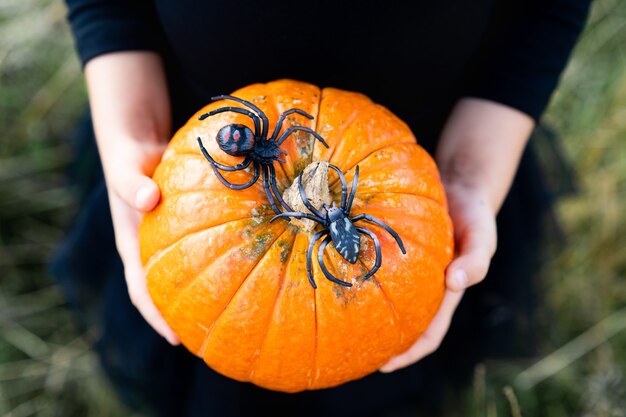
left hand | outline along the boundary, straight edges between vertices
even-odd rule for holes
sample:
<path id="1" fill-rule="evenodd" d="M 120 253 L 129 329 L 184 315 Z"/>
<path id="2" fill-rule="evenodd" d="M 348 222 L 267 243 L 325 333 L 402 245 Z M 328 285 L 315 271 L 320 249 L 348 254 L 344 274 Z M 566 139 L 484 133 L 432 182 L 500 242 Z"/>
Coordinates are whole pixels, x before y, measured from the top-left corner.
<path id="1" fill-rule="evenodd" d="M 510 187 L 523 151 L 534 124 L 533 120 L 524 113 L 501 104 L 482 99 L 464 98 L 457 103 L 443 131 L 436 157 L 448 199 L 450 216 L 453 222 L 457 255 L 446 270 L 446 291 L 440 308 L 427 329 L 409 350 L 390 359 L 379 371 L 387 373 L 408 366 L 437 350 L 449 328 L 454 313 L 466 288 L 482 281 L 486 275 L 497 245 L 496 215 Z"/>
<path id="2" fill-rule="evenodd" d="M 446 184 L 446 189 L 455 232 L 455 246 L 458 250 L 458 254 L 454 261 L 448 266 L 446 273 L 446 291 L 440 308 L 429 327 L 409 350 L 393 358 L 379 370 L 383 372 L 391 372 L 412 364 L 433 352 L 438 348 L 449 328 L 453 314 L 462 298 L 466 287 L 482 281 L 486 275 L 490 262 L 496 247 L 496 230 L 495 215 L 479 191 L 463 185 L 463 184 Z"/>

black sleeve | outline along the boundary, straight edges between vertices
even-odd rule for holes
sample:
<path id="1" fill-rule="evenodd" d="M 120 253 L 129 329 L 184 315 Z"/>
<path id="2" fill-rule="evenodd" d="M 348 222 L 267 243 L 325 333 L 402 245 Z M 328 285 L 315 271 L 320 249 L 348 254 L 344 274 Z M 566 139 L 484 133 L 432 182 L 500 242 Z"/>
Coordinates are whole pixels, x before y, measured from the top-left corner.
<path id="1" fill-rule="evenodd" d="M 68 8 L 68 19 L 71 25 L 75 40 L 77 50 L 83 65 L 96 56 L 111 52 L 129 50 L 138 50 L 159 51 L 162 37 L 153 3 L 149 0 L 66 0 Z"/>
<path id="2" fill-rule="evenodd" d="M 478 76 L 469 86 L 466 95 L 492 100 L 520 110 L 538 120 L 548 103 L 575 43 L 584 26 L 589 10 L 591 0 L 537 0 L 526 2 L 523 10 L 517 10 L 508 22 L 498 28 L 495 42 L 487 46 L 484 58 L 476 72 Z"/>

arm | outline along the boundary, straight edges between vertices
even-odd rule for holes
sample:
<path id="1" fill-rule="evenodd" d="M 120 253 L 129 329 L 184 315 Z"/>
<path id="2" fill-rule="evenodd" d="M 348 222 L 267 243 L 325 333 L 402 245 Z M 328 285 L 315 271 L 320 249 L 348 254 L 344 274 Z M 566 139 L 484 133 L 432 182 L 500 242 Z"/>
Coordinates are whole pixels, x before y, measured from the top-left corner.
<path id="1" fill-rule="evenodd" d="M 465 288 L 484 280 L 497 244 L 495 217 L 511 185 L 524 148 L 534 125 L 532 118 L 526 114 L 505 105 L 482 99 L 464 98 L 459 101 L 453 110 L 444 128 L 436 156 L 448 198 L 450 214 L 453 220 L 458 254 L 446 271 L 446 293 L 440 309 L 427 330 L 408 351 L 391 359 L 380 371 L 390 372 L 414 363 L 437 349 L 448 329 L 454 312 L 462 297 Z"/>
<path id="2" fill-rule="evenodd" d="M 156 309 L 147 291 L 144 272 L 140 261 L 137 232 L 142 213 L 151 210 L 158 203 L 160 196 L 159 188 L 149 177 L 160 160 L 170 134 L 171 118 L 167 86 L 161 57 L 152 52 L 116 52 L 98 56 L 87 63 L 85 70 L 96 137 L 108 190 L 117 248 L 123 262 L 130 299 L 150 325 L 173 345 L 179 342 Z"/>
<path id="3" fill-rule="evenodd" d="M 488 37 L 497 40 L 495 44 L 485 46 L 487 54 L 480 68 L 481 77 L 470 84 L 465 98 L 460 99 L 450 114 L 442 133 L 436 155 L 449 202 L 450 213 L 455 229 L 455 241 L 458 254 L 446 271 L 446 293 L 441 307 L 427 330 L 409 350 L 393 358 L 381 368 L 381 372 L 392 372 L 416 362 L 436 350 L 445 336 L 465 288 L 484 280 L 497 245 L 495 217 L 509 190 L 523 151 L 534 124 L 545 108 L 586 19 L 590 0 L 534 0 L 524 3 L 524 8 L 512 22 L 503 22 L 499 32 Z"/>

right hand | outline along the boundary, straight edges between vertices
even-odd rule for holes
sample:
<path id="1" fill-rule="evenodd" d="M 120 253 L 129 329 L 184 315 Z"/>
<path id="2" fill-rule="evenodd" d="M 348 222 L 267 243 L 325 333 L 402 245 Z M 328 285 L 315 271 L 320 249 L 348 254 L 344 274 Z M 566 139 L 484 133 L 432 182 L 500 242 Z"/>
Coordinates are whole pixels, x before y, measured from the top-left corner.
<path id="1" fill-rule="evenodd" d="M 171 127 L 171 117 L 168 91 L 162 60 L 158 54 L 146 51 L 111 52 L 92 59 L 85 66 L 91 108 L 98 147 L 107 185 L 117 249 L 123 263 L 130 300 L 149 324 L 172 345 L 179 345 L 179 340 L 156 308 L 148 292 L 145 274 L 139 252 L 138 227 L 144 213 L 153 209 L 160 200 L 160 192 L 157 185 L 150 177 L 159 162 L 167 144 Z"/>
<path id="2" fill-rule="evenodd" d="M 165 148 L 165 144 L 145 142 L 130 139 L 121 141 L 126 146 L 115 153 L 115 159 L 111 161 L 105 175 L 109 194 L 109 199 L 117 249 L 122 260 L 130 299 L 132 303 L 151 326 L 172 345 L 176 345 L 180 343 L 176 335 L 167 324 L 155 306 L 148 292 L 145 274 L 139 254 L 138 229 L 143 213 L 150 211 L 156 206 L 160 198 L 160 192 L 158 186 L 147 174 L 151 174 L 158 163 Z"/>

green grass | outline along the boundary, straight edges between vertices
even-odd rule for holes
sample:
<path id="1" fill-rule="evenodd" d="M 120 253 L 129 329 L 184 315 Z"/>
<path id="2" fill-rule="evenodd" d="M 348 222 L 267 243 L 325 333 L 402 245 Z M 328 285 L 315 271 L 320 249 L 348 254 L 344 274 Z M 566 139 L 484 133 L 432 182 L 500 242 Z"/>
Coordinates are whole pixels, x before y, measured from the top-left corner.
<path id="1" fill-rule="evenodd" d="M 560 137 L 559 142 L 577 172 L 576 192 L 568 194 L 556 204 L 565 244 L 548 240 L 541 274 L 542 302 L 538 312 L 541 353 L 537 358 L 486 362 L 476 368 L 475 376 L 462 401 L 452 401 L 448 416 L 486 416 L 613 417 L 626 416 L 626 190 L 626 2 L 622 0 L 596 0 L 589 23 L 544 120 Z M 47 260 L 76 212 L 77 203 L 62 174 L 72 158 L 67 138 L 87 103 L 81 73 L 73 49 L 62 2 L 49 0 L 3 0 L 0 9 L 0 165 L 0 416 L 123 416 L 131 414 L 117 400 L 108 381 L 101 375 L 96 358 L 88 346 L 93 334 L 79 335 L 59 292 L 50 281 L 46 271 Z M 560 185 L 557 166 L 543 166 L 553 184 Z M 536 141 L 544 156 L 549 150 L 539 136 Z"/>

